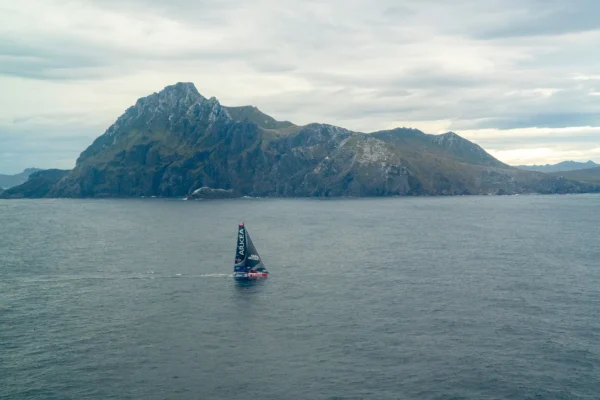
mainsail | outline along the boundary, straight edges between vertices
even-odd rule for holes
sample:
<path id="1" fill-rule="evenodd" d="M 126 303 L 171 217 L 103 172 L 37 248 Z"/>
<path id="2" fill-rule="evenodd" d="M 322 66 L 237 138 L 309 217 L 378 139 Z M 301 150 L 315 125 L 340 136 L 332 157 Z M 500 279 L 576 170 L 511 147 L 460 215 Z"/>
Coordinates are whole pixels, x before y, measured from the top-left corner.
<path id="1" fill-rule="evenodd" d="M 239 224 L 238 228 L 238 232 L 236 242 L 236 251 L 234 265 L 234 272 L 246 272 L 249 270 L 246 268 L 247 254 L 247 249 L 246 232 L 245 228 L 243 224 Z"/>

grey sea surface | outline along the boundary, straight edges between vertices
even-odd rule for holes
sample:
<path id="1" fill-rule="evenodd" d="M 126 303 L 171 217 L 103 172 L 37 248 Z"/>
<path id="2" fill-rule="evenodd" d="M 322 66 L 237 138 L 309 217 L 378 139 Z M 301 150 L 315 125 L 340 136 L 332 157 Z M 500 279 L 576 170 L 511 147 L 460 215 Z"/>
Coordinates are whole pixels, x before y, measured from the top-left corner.
<path id="1" fill-rule="evenodd" d="M 244 199 L 212 201 L 151 200 L 44 200 L 0 201 L 0 399 L 575 399 L 600 399 L 600 196 L 596 195 L 351 199 Z M 244 221 L 271 275 L 264 283 L 238 284 L 232 278 L 237 223 Z"/>

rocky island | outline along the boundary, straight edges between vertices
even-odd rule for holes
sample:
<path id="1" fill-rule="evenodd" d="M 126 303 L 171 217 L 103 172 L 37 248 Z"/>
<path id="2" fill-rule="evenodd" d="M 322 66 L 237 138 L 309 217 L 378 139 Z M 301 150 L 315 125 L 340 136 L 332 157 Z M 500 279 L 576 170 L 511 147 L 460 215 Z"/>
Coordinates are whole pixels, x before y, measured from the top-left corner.
<path id="1" fill-rule="evenodd" d="M 432 136 L 415 129 L 401 128 L 371 133 L 354 132 L 340 127 L 319 123 L 299 126 L 287 121 L 278 121 L 251 106 L 229 107 L 220 104 L 217 99 L 203 97 L 192 83 L 178 83 L 138 100 L 80 155 L 72 171 L 51 170 L 33 173 L 28 182 L 4 192 L 0 197 L 163 197 L 212 198 L 247 196 L 399 196 L 549 193 L 576 193 L 600 191 L 599 185 L 533 171 L 525 171 L 502 163 L 477 145 L 452 132 Z"/>

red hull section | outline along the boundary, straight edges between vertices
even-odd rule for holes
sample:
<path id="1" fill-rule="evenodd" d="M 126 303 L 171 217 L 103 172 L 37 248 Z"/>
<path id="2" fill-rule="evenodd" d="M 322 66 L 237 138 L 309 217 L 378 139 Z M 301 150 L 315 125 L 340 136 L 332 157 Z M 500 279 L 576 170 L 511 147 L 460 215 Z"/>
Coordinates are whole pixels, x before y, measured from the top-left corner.
<path id="1" fill-rule="evenodd" d="M 248 274 L 248 278 L 267 278 L 268 276 L 268 274 L 266 273 L 256 272 L 258 273 L 251 272 L 249 273 Z"/>

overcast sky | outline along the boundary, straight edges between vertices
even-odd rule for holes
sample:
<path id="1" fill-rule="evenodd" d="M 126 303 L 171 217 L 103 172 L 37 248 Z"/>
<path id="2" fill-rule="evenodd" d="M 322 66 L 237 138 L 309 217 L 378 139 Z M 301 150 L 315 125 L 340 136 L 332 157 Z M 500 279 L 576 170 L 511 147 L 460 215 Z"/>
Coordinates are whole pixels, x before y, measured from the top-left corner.
<path id="1" fill-rule="evenodd" d="M 323 122 L 365 132 L 403 126 L 415 127 L 429 133 L 442 133 L 451 130 L 479 144 L 501 160 L 512 164 L 553 163 L 567 159 L 600 161 L 600 0 L 327 0 L 319 1 L 301 0 L 85 0 L 63 1 L 41 0 L 0 0 L 0 172 L 13 173 L 28 167 L 71 168 L 77 156 L 129 106 L 139 98 L 179 81 L 193 82 L 204 97 L 216 96 L 223 105 L 255 105 L 267 114 L 299 124 Z"/>

